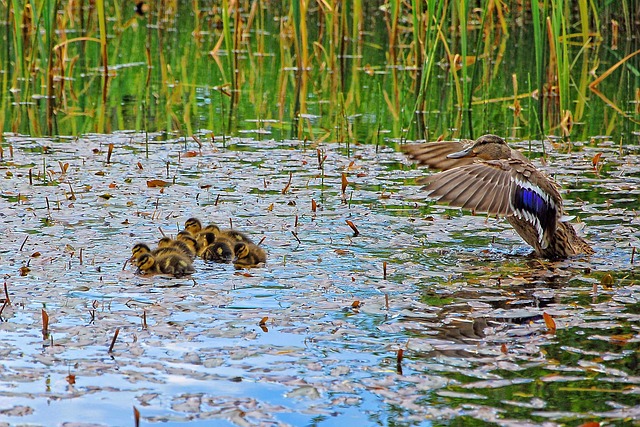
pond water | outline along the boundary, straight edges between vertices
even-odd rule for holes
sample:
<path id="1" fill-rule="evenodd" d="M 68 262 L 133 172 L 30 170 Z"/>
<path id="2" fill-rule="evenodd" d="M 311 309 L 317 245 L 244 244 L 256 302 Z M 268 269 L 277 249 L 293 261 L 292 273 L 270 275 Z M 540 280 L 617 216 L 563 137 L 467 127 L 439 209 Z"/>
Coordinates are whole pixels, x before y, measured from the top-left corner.
<path id="1" fill-rule="evenodd" d="M 311 144 L 300 141 L 233 139 L 201 143 L 165 135 L 124 132 L 68 138 L 8 137 L 1 166 L 0 196 L 1 268 L 11 302 L 1 312 L 0 421 L 3 425 L 133 425 L 134 406 L 145 425 L 378 425 L 578 425 L 591 421 L 633 426 L 640 418 L 638 255 L 632 248 L 640 248 L 640 146 L 629 144 L 623 148 L 605 139 L 571 146 L 547 144 L 548 160 L 536 164 L 562 184 L 568 211 L 586 225 L 582 231 L 597 253 L 556 263 L 526 257 L 529 250 L 504 220 L 475 216 L 425 201 L 415 180 L 427 172 L 414 167 L 394 146 Z M 195 261 L 196 273 L 187 278 L 141 277 L 125 262 L 135 241 L 156 242 L 163 234 L 174 235 L 190 216 L 243 230 L 262 243 L 269 255 L 266 267 L 237 271 L 231 266 Z M 549 331 L 542 313 L 553 316 L 558 329 Z M 592 157 L 602 151 L 600 173 L 593 170 Z M 48 334 L 43 334 L 42 309 L 49 315 Z M 147 186 L 155 178 L 169 183 L 165 188 Z M 350 220 L 359 230 L 357 237 L 345 221 Z M 349 184 L 342 193 L 343 173 Z M 405 353 L 398 364 L 398 349 Z"/>

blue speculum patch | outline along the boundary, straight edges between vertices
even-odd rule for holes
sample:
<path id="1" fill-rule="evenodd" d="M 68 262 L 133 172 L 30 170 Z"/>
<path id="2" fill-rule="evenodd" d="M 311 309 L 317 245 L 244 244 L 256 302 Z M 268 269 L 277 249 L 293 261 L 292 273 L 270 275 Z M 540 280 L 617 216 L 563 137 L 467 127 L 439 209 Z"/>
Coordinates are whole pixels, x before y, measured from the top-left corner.
<path id="1" fill-rule="evenodd" d="M 543 230 L 548 230 L 551 222 L 555 220 L 555 208 L 548 203 L 534 190 L 518 186 L 515 193 L 514 204 L 517 209 L 523 210 L 532 213 L 539 220 Z"/>

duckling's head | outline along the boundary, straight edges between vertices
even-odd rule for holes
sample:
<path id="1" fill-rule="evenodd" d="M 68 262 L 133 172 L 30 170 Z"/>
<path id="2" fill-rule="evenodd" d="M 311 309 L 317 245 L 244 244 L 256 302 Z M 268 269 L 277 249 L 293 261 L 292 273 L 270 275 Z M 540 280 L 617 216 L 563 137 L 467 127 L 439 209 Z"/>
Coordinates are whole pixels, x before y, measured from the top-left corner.
<path id="1" fill-rule="evenodd" d="M 213 233 L 217 235 L 220 233 L 220 227 L 213 223 L 211 223 L 206 226 L 202 228 L 201 232 L 209 232 Z"/>
<path id="2" fill-rule="evenodd" d="M 149 270 L 153 268 L 156 262 L 155 257 L 149 253 L 144 253 L 138 257 L 136 261 L 136 264 L 139 270 L 139 271 L 144 272 Z"/>
<path id="3" fill-rule="evenodd" d="M 234 245 L 234 251 L 236 259 L 240 259 L 244 258 L 248 256 L 250 252 L 249 246 L 244 242 L 239 242 Z"/>
<path id="4" fill-rule="evenodd" d="M 158 246 L 159 248 L 168 247 L 172 245 L 173 239 L 172 239 L 168 237 L 164 237 L 158 241 Z"/>
<path id="5" fill-rule="evenodd" d="M 452 159 L 468 157 L 476 157 L 485 160 L 492 160 L 507 159 L 511 158 L 512 153 L 511 149 L 503 138 L 492 134 L 488 134 L 480 137 L 471 145 L 460 151 L 449 154 L 447 157 Z"/>
<path id="6" fill-rule="evenodd" d="M 184 230 L 194 235 L 198 233 L 202 230 L 202 224 L 200 220 L 192 217 L 192 218 L 187 219 L 185 222 Z"/>
<path id="7" fill-rule="evenodd" d="M 148 245 L 144 243 L 137 243 L 132 247 L 131 252 L 132 250 L 132 255 L 131 259 L 134 260 L 141 256 L 141 255 L 146 253 L 150 253 L 151 251 Z"/>

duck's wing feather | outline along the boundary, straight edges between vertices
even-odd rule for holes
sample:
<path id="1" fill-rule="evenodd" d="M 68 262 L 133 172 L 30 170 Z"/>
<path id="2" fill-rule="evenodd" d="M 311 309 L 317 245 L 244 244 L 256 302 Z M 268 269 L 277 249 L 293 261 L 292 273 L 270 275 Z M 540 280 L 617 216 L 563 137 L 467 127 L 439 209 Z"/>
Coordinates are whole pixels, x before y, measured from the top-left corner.
<path id="1" fill-rule="evenodd" d="M 556 184 L 552 180 L 529 163 L 516 159 L 480 161 L 422 178 L 419 182 L 426 184 L 423 188 L 429 196 L 452 205 L 480 213 L 503 216 L 512 215 L 530 224 L 535 231 L 542 249 L 547 247 L 563 214 L 562 200 Z"/>
<path id="2" fill-rule="evenodd" d="M 471 164 L 475 161 L 472 157 L 462 158 L 456 158 L 452 159 L 446 157 L 450 154 L 458 152 L 464 149 L 474 142 L 470 140 L 462 140 L 460 141 L 444 141 L 424 143 L 408 144 L 402 146 L 402 150 L 410 159 L 415 160 L 420 164 L 428 167 L 432 169 L 446 170 L 465 165 Z"/>
<path id="3" fill-rule="evenodd" d="M 515 216 L 526 221 L 536 229 L 540 245 L 543 249 L 547 248 L 563 216 L 563 202 L 556 183 L 550 178 L 530 164 L 512 160 L 508 162 L 511 170 L 513 183 L 511 199 L 511 207 Z"/>
<path id="4" fill-rule="evenodd" d="M 505 168 L 502 161 L 485 162 L 481 161 L 458 167 L 422 178 L 419 182 L 425 184 L 423 188 L 429 196 L 448 203 L 453 206 L 469 209 L 475 212 L 504 216 L 512 214 L 510 199 L 513 183 L 510 170 Z"/>

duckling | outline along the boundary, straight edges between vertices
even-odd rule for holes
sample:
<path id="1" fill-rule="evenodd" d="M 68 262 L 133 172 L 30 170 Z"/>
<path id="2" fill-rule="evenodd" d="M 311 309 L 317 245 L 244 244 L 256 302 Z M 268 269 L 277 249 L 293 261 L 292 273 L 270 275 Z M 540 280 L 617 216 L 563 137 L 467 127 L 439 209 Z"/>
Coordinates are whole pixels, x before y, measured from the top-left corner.
<path id="1" fill-rule="evenodd" d="M 145 243 L 139 242 L 134 245 L 131 250 L 132 252 L 132 256 L 130 260 L 134 261 L 138 259 L 141 255 L 146 253 L 150 253 L 154 255 L 158 252 L 158 248 L 151 250 L 149 246 Z"/>
<path id="2" fill-rule="evenodd" d="M 132 255 L 130 259 L 131 261 L 135 261 L 143 254 L 147 253 L 151 253 L 151 249 L 150 248 L 147 244 L 140 242 L 134 245 L 131 250 L 132 251 Z"/>
<path id="3" fill-rule="evenodd" d="M 194 273 L 195 270 L 190 259 L 186 256 L 178 252 L 168 252 L 155 256 L 150 253 L 144 253 L 137 258 L 137 262 L 138 270 L 143 274 L 152 274 L 156 273 L 167 274 L 171 274 L 178 277 Z"/>
<path id="4" fill-rule="evenodd" d="M 154 256 L 154 257 L 171 253 L 177 253 L 181 254 L 182 252 L 178 249 L 174 247 L 170 246 L 163 247 L 152 250 L 150 248 L 147 244 L 143 243 L 136 243 L 132 248 L 132 256 L 130 259 L 133 265 L 138 265 L 140 257 L 144 254 L 149 254 Z"/>
<path id="5" fill-rule="evenodd" d="M 171 248 L 182 253 L 192 259 L 194 258 L 196 254 L 195 250 L 190 247 L 190 245 L 181 240 L 175 240 L 168 237 L 163 237 L 165 238 L 160 239 L 158 243 L 158 249 Z"/>
<path id="6" fill-rule="evenodd" d="M 200 220 L 196 218 L 193 217 L 188 219 L 185 222 L 184 231 L 189 232 L 192 236 L 196 236 L 202 229 L 202 224 Z"/>
<path id="7" fill-rule="evenodd" d="M 266 252 L 261 248 L 255 244 L 242 242 L 235 243 L 234 250 L 235 256 L 234 265 L 236 269 L 256 267 L 257 266 L 266 263 Z"/>
<path id="8" fill-rule="evenodd" d="M 216 241 L 208 246 L 206 248 L 202 253 L 201 256 L 205 261 L 211 261 L 221 263 L 231 263 L 234 258 L 234 252 L 229 242 L 225 240 L 220 241 Z"/>

